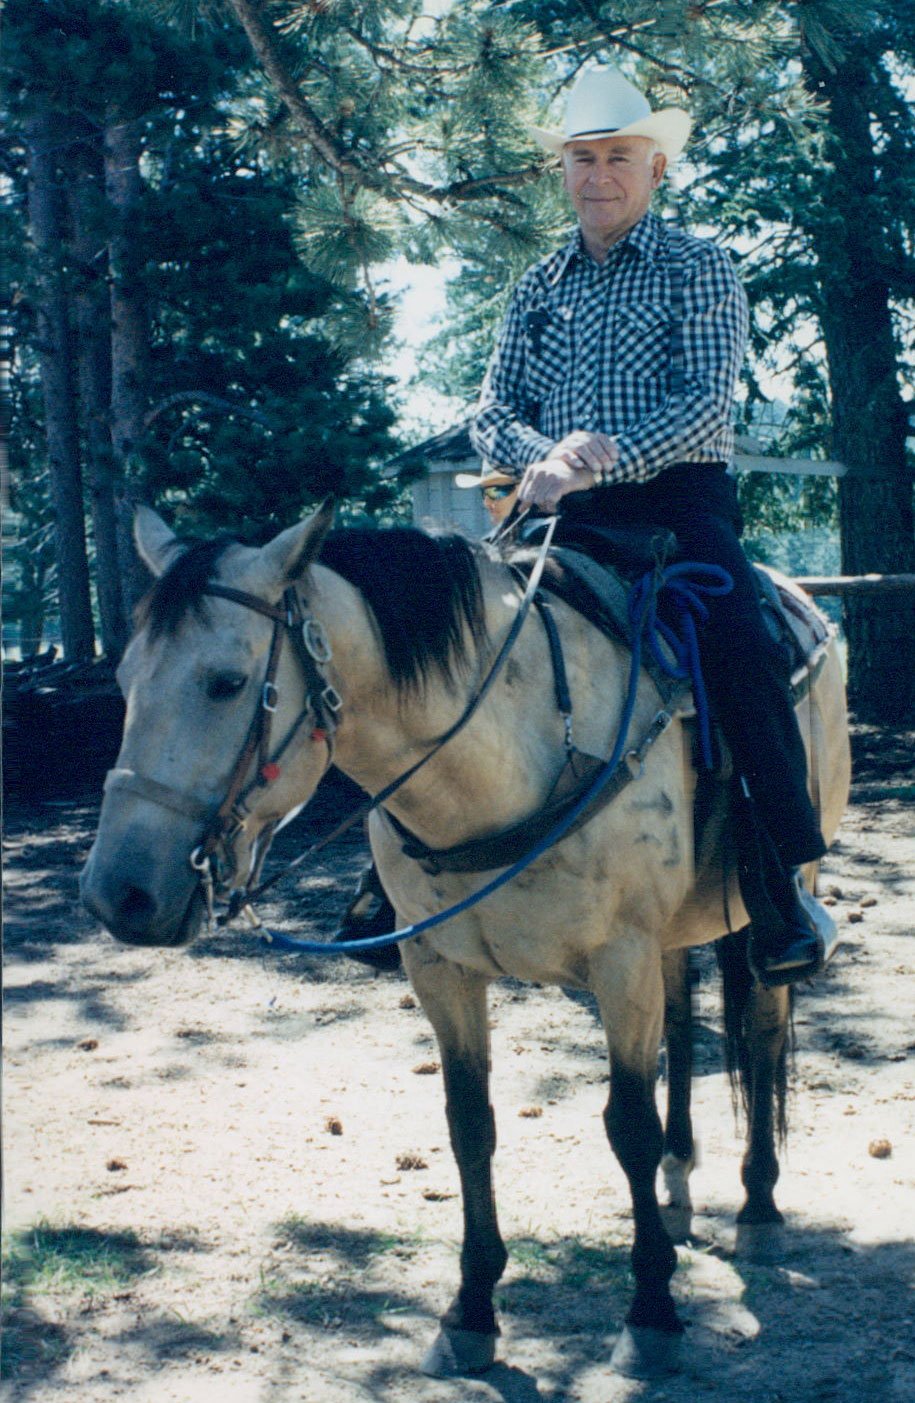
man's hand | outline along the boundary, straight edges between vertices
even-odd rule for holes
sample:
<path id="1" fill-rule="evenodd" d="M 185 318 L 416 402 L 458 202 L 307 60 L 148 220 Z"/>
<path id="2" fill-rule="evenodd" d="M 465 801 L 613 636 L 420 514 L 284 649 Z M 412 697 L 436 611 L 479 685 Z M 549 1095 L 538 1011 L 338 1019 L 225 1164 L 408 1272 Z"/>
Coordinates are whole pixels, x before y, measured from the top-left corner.
<path id="1" fill-rule="evenodd" d="M 519 492 L 519 501 L 522 506 L 535 506 L 550 512 L 554 511 L 560 499 L 569 492 L 587 490 L 595 486 L 595 475 L 590 469 L 572 466 L 563 460 L 552 457 L 529 465 L 521 481 Z"/>
<path id="2" fill-rule="evenodd" d="M 618 451 L 614 440 L 605 434 L 585 431 L 574 431 L 556 443 L 550 451 L 548 461 L 558 459 L 572 467 L 588 469 L 596 475 L 603 469 L 612 467 L 618 461 Z"/>

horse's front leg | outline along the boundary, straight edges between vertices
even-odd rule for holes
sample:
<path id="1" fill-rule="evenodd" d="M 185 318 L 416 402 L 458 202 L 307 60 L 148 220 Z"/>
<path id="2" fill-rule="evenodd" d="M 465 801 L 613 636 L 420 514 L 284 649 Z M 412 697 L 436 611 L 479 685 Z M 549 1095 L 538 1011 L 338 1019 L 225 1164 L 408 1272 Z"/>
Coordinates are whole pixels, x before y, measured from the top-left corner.
<path id="1" fill-rule="evenodd" d="M 668 1201 L 662 1206 L 662 1219 L 673 1242 L 685 1242 L 691 1232 L 692 1204 L 689 1186 L 689 1177 L 695 1165 L 695 1150 L 690 1110 L 692 1070 L 692 989 L 688 949 L 667 951 L 663 958 L 663 968 L 665 999 L 664 1033 L 667 1055 L 667 1107 L 661 1168 Z"/>
<path id="2" fill-rule="evenodd" d="M 413 985 L 436 1034 L 441 1054 L 450 1138 L 460 1174 L 464 1214 L 464 1236 L 461 1257 L 461 1282 L 456 1297 L 442 1319 L 441 1331 L 422 1364 L 422 1372 L 440 1377 L 482 1372 L 494 1362 L 498 1331 L 493 1304 L 493 1291 L 505 1267 L 507 1255 L 497 1224 L 491 1165 L 495 1147 L 495 1121 L 489 1098 L 489 1042 L 485 978 L 440 958 L 419 942 L 404 948 L 404 962 Z"/>
<path id="3" fill-rule="evenodd" d="M 650 937 L 634 933 L 615 939 L 592 963 L 593 985 L 599 1004 L 609 1046 L 611 1091 L 604 1118 L 610 1143 L 627 1177 L 632 1199 L 635 1232 L 631 1258 L 636 1288 L 624 1328 L 613 1351 L 611 1362 L 616 1371 L 636 1378 L 655 1378 L 673 1372 L 678 1368 L 680 1339 L 683 1330 L 668 1286 L 676 1266 L 676 1253 L 661 1218 L 656 1189 L 656 1177 L 663 1150 L 663 1132 L 655 1101 L 656 1066 L 664 1014 L 664 993 L 660 949 Z"/>

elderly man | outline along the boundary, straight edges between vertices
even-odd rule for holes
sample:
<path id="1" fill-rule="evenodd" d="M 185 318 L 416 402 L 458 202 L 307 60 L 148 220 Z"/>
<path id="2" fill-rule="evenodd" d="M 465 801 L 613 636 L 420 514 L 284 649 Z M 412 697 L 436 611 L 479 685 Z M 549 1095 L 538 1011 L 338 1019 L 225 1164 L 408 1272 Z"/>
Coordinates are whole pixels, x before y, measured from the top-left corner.
<path id="1" fill-rule="evenodd" d="M 484 384 L 471 435 L 479 452 L 520 478 L 520 502 L 596 524 L 660 524 L 675 531 L 682 557 L 723 566 L 733 576 L 733 592 L 716 600 L 703 643 L 703 663 L 716 710 L 743 782 L 748 828 L 758 836 L 759 863 L 741 863 L 753 928 L 752 956 L 758 976 L 765 985 L 789 983 L 818 969 L 836 938 L 832 919 L 802 886 L 798 868 L 824 854 L 824 842 L 807 792 L 805 756 L 786 680 L 774 662 L 749 563 L 738 541 L 741 525 L 733 480 L 726 472 L 733 452 L 732 401 L 748 335 L 747 303 L 726 252 L 661 221 L 649 211 L 650 198 L 688 138 L 691 119 L 680 109 L 651 110 L 646 98 L 614 68 L 593 68 L 582 73 L 570 93 L 563 133 L 530 128 L 533 138 L 560 158 L 564 188 L 579 221 L 569 243 L 527 271 L 514 292 Z"/>

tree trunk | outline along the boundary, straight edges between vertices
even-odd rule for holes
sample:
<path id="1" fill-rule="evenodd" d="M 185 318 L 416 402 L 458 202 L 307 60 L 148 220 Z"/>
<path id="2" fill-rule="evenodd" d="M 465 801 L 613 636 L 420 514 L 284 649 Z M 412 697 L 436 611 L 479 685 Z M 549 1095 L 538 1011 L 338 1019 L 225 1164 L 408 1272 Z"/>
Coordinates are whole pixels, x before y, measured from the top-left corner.
<path id="1" fill-rule="evenodd" d="M 149 333 L 146 299 L 142 281 L 143 255 L 141 209 L 143 188 L 139 165 L 141 150 L 139 122 L 124 119 L 118 111 L 109 109 L 104 136 L 105 191 L 110 208 L 111 227 L 109 253 L 111 332 L 111 407 L 110 430 L 115 470 L 115 493 L 122 590 L 126 608 L 131 612 L 151 580 L 136 552 L 132 532 L 133 515 L 137 504 L 137 481 L 148 394 L 148 355 Z"/>
<path id="2" fill-rule="evenodd" d="M 57 155 L 63 135 L 59 123 L 47 112 L 37 112 L 25 121 L 25 141 L 27 150 L 29 220 L 37 267 L 37 333 L 55 534 L 60 622 L 64 656 L 69 660 L 86 660 L 94 655 L 94 632 L 91 606 L 80 464 L 77 402 L 72 367 L 72 347 L 67 294 L 61 259 L 65 242 L 64 208 L 58 176 Z"/>
<path id="3" fill-rule="evenodd" d="M 898 388 L 899 352 L 894 335 L 880 219 L 868 217 L 868 204 L 877 195 L 876 165 L 869 116 L 870 65 L 880 57 L 851 48 L 838 66 L 829 66 L 810 53 L 804 58 L 808 81 L 819 98 L 828 97 L 834 193 L 823 202 L 834 216 L 812 230 L 821 272 L 821 319 L 827 351 L 833 408 L 833 456 L 848 463 L 875 465 L 886 475 L 882 481 L 849 476 L 840 480 L 839 495 L 843 574 L 907 574 L 915 571 L 915 528 L 912 475 L 906 461 L 907 410 Z M 859 718 L 876 723 L 902 724 L 915 718 L 915 593 L 887 597 L 850 596 L 844 604 L 849 650 L 849 697 Z"/>
<path id="4" fill-rule="evenodd" d="M 104 173 L 99 137 L 87 128 L 74 148 L 73 177 L 69 192 L 75 264 L 74 289 L 80 405 L 95 548 L 95 575 L 103 649 L 108 658 L 119 659 L 127 643 L 127 626 L 122 594 L 110 420 L 111 378 L 111 315 L 107 276 L 107 232 L 104 226 Z"/>

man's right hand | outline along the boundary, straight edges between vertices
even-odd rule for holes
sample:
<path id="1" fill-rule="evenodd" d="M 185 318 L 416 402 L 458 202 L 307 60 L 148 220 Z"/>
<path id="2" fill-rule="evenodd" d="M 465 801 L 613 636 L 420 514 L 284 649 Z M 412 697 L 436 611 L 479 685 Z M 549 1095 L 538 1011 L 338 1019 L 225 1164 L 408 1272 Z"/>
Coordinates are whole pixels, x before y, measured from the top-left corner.
<path id="1" fill-rule="evenodd" d="M 550 460 L 558 459 L 577 469 L 587 468 L 597 476 L 602 470 L 611 468 L 618 461 L 618 451 L 614 440 L 606 434 L 584 431 L 573 431 L 555 444 L 548 454 Z"/>

